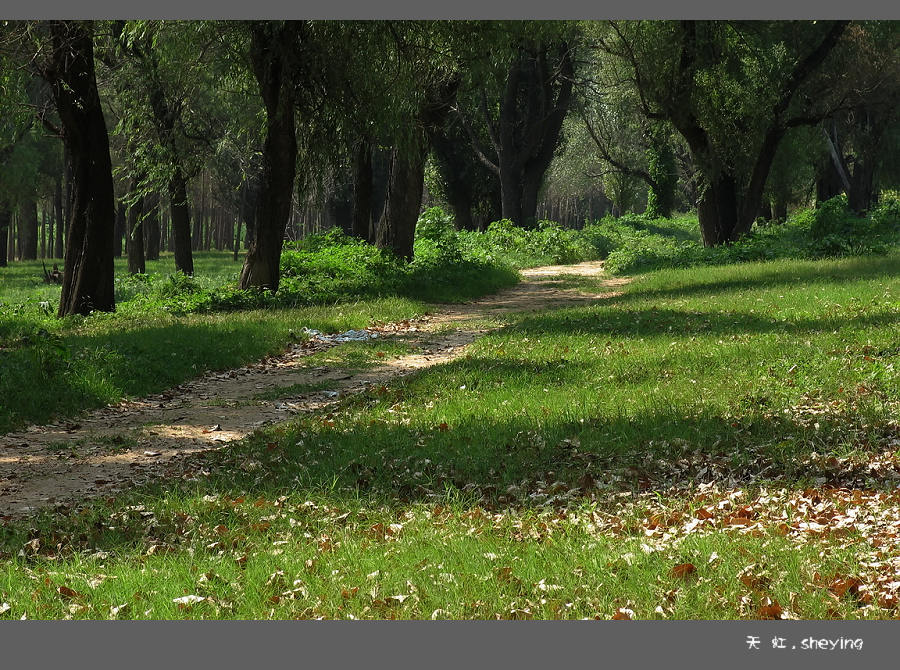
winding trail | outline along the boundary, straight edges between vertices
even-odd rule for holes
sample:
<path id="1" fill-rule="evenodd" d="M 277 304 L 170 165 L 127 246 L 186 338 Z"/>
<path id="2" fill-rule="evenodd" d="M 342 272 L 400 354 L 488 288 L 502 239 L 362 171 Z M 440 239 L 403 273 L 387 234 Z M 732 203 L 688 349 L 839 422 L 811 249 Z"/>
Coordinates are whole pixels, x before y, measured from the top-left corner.
<path id="1" fill-rule="evenodd" d="M 446 306 L 430 316 L 371 329 L 381 337 L 404 337 L 416 352 L 356 373 L 336 367 L 310 367 L 303 359 L 314 353 L 339 345 L 314 339 L 292 346 L 285 354 L 229 371 L 213 372 L 154 396 L 127 401 L 85 414 L 77 420 L 38 426 L 0 436 L 0 519 L 27 516 L 44 507 L 67 504 L 90 497 L 111 495 L 126 487 L 175 474 L 176 461 L 196 452 L 215 449 L 245 437 L 263 425 L 284 421 L 296 413 L 320 409 L 339 402 L 342 397 L 460 356 L 466 346 L 490 329 L 482 326 L 485 320 L 501 318 L 504 313 L 537 311 L 582 305 L 619 294 L 616 289 L 629 281 L 623 278 L 601 280 L 604 293 L 590 294 L 562 286 L 558 275 L 600 276 L 604 271 L 602 262 L 540 267 L 522 271 L 523 280 L 517 285 L 472 302 Z M 320 389 L 273 400 L 259 400 L 259 394 L 297 385 L 308 385 Z"/>

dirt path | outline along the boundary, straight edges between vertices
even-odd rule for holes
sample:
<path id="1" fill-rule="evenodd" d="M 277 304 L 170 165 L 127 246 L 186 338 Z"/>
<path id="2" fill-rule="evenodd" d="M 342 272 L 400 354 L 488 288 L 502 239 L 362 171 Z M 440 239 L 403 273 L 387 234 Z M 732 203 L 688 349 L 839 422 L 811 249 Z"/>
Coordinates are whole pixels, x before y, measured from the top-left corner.
<path id="1" fill-rule="evenodd" d="M 523 271 L 524 280 L 515 286 L 470 303 L 447 306 L 435 314 L 416 320 L 369 329 L 380 337 L 405 337 L 417 351 L 359 373 L 328 367 L 311 367 L 303 360 L 311 354 L 337 345 L 315 339 L 294 346 L 284 354 L 233 370 L 211 373 L 155 396 L 125 402 L 86 414 L 76 421 L 30 427 L 25 430 L 0 436 L 0 518 L 25 516 L 42 507 L 68 503 L 88 497 L 111 494 L 127 486 L 172 474 L 176 460 L 192 453 L 217 448 L 244 437 L 265 424 L 283 421 L 300 412 L 322 408 L 373 384 L 381 384 L 414 371 L 451 360 L 487 329 L 476 323 L 512 312 L 536 311 L 578 305 L 609 297 L 628 280 L 611 278 L 603 282 L 606 293 L 592 295 L 565 288 L 551 278 L 560 274 L 595 276 L 602 274 L 602 262 L 589 262 L 575 265 L 538 267 Z M 311 385 L 329 390 L 312 391 L 274 400 L 259 400 L 259 394 L 296 385 Z"/>

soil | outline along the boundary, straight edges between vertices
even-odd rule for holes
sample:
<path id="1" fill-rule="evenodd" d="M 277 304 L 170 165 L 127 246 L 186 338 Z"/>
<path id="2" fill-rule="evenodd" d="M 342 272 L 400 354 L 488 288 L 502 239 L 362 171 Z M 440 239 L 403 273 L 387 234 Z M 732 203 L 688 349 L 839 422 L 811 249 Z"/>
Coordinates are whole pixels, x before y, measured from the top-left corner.
<path id="1" fill-rule="evenodd" d="M 572 265 L 539 267 L 522 271 L 523 281 L 512 287 L 470 303 L 450 305 L 419 319 L 369 328 L 381 338 L 402 337 L 413 346 L 414 352 L 360 372 L 328 366 L 311 367 L 303 360 L 311 354 L 340 345 L 313 339 L 292 346 L 287 352 L 237 369 L 213 372 L 154 396 L 127 401 L 85 414 L 75 420 L 37 426 L 0 436 L 0 518 L 29 516 L 42 508 L 71 503 L 97 496 L 110 496 L 124 488 L 172 474 L 177 461 L 197 452 L 217 449 L 246 436 L 262 426 L 287 420 L 297 413 L 321 409 L 372 385 L 383 385 L 403 375 L 459 357 L 467 345 L 488 331 L 477 323 L 510 312 L 540 311 L 585 304 L 614 296 L 627 279 L 605 279 L 601 283 L 606 292 L 593 295 L 565 287 L 557 275 L 600 276 L 603 272 L 602 261 Z M 274 400 L 260 400 L 259 395 L 295 385 L 309 385 L 322 390 L 298 393 Z"/>

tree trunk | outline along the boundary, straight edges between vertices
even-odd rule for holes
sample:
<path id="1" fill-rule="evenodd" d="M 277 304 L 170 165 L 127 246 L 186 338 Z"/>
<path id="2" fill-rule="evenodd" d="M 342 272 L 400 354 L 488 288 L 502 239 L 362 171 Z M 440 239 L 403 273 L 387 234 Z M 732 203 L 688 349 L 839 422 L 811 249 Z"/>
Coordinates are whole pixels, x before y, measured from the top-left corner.
<path id="1" fill-rule="evenodd" d="M 20 247 L 20 258 L 23 260 L 37 260 L 38 238 L 38 229 L 39 225 L 38 218 L 37 204 L 34 198 L 30 198 L 22 204 L 20 211 L 20 223 L 19 227 Z"/>
<path id="2" fill-rule="evenodd" d="M 119 201 L 117 208 L 117 212 L 115 226 L 114 257 L 122 257 L 122 244 L 127 234 L 127 209 L 123 201 Z M 127 241 L 126 246 L 127 249 Z"/>
<path id="3" fill-rule="evenodd" d="M 147 197 L 145 204 L 146 213 L 142 224 L 145 236 L 145 259 L 148 261 L 155 261 L 159 260 L 161 237 L 159 214 L 159 196 L 154 193 Z"/>
<path id="4" fill-rule="evenodd" d="M 737 225 L 738 208 L 737 204 L 736 181 L 731 175 L 721 174 L 706 183 L 706 189 L 698 199 L 698 215 L 702 238 L 704 245 L 708 247 L 721 245 L 730 241 Z"/>
<path id="5" fill-rule="evenodd" d="M 850 180 L 850 189 L 848 193 L 848 207 L 859 216 L 865 216 L 872 203 L 874 191 L 874 180 L 875 166 L 873 161 L 867 160 L 868 156 L 858 156 Z"/>
<path id="6" fill-rule="evenodd" d="M 780 198 L 776 200 L 774 210 L 773 212 L 774 218 L 777 222 L 782 223 L 787 219 L 788 210 L 787 203 L 785 199 Z"/>
<path id="7" fill-rule="evenodd" d="M 233 252 L 233 260 L 236 261 L 238 260 L 240 245 L 242 222 L 241 217 L 236 220 L 234 241 Z"/>
<path id="8" fill-rule="evenodd" d="M 128 273 L 133 274 L 145 274 L 144 236 L 143 231 L 143 218 L 144 196 L 140 196 L 127 212 L 127 241 Z M 132 189 L 137 188 L 138 180 L 132 180 Z"/>
<path id="9" fill-rule="evenodd" d="M 107 131 L 95 78 L 91 24 L 77 21 L 54 21 L 49 23 L 52 42 L 52 52 L 49 65 L 43 74 L 50 84 L 70 155 L 74 188 L 64 267 L 63 283 L 58 315 L 87 314 L 93 311 L 113 311 L 115 306 L 114 287 L 113 244 L 115 217 L 114 193 Z"/>
<path id="10" fill-rule="evenodd" d="M 524 227 L 533 227 L 536 223 L 537 193 L 557 147 L 563 123 L 571 102 L 574 73 L 572 60 L 567 45 L 561 44 L 559 48 L 558 78 L 547 60 L 551 49 L 542 45 L 534 53 L 523 49 L 521 58 L 510 68 L 500 110 L 499 125 L 492 133 L 496 135 L 497 163 L 501 186 L 502 217 Z"/>
<path id="11" fill-rule="evenodd" d="M 0 199 L 0 267 L 7 267 L 9 232 L 12 212 L 8 204 L 4 201 Z"/>
<path id="12" fill-rule="evenodd" d="M 386 207 L 378 226 L 376 244 L 379 248 L 390 248 L 397 256 L 408 261 L 412 259 L 416 223 L 419 216 L 424 186 L 424 174 L 426 151 L 422 148 L 404 151 L 394 148 L 391 164 Z"/>
<path id="13" fill-rule="evenodd" d="M 42 204 L 41 213 L 41 234 L 40 255 L 42 259 L 47 257 L 46 251 L 47 247 L 47 233 L 48 219 L 46 206 Z"/>
<path id="14" fill-rule="evenodd" d="M 367 240 L 368 238 L 372 213 L 373 183 L 372 149 L 370 143 L 364 140 L 358 144 L 354 169 L 354 175 L 352 235 L 358 239 Z"/>
<path id="15" fill-rule="evenodd" d="M 842 190 L 841 178 L 830 156 L 824 159 L 817 164 L 816 173 L 816 205 L 818 206 L 830 199 L 841 194 Z"/>
<path id="16" fill-rule="evenodd" d="M 175 171 L 168 185 L 171 208 L 171 220 L 173 244 L 176 270 L 188 275 L 193 275 L 193 263 L 191 243 L 191 230 L 189 205 L 187 198 L 187 185 L 186 180 L 180 168 L 176 166 Z"/>
<path id="17" fill-rule="evenodd" d="M 242 269 L 239 285 L 243 289 L 253 287 L 277 291 L 280 281 L 280 260 L 285 230 L 291 211 L 297 152 L 294 103 L 296 60 L 295 51 L 303 38 L 304 24 L 294 21 L 279 22 L 255 22 L 251 24 L 251 59 L 254 71 L 266 109 L 267 130 L 263 153 L 263 167 L 258 201 L 255 215 L 256 231 Z"/>
<path id="18" fill-rule="evenodd" d="M 65 225 L 61 228 L 63 235 L 67 235 L 71 220 L 74 194 L 72 160 L 71 153 L 68 147 L 64 143 L 64 150 L 63 154 L 64 161 L 65 183 L 64 218 Z M 57 256 L 62 258 L 64 253 L 64 244 L 61 243 L 57 248 Z"/>
<path id="19" fill-rule="evenodd" d="M 55 232 L 53 240 L 53 251 L 51 255 L 55 258 L 62 258 L 63 254 L 63 246 L 62 241 L 66 220 L 63 215 L 62 180 L 62 175 L 58 174 L 55 181 L 54 198 L 55 220 Z"/>
<path id="20" fill-rule="evenodd" d="M 175 117 L 162 85 L 155 77 L 151 76 L 147 82 L 150 87 L 149 98 L 160 142 L 167 148 L 172 164 L 172 175 L 167 186 L 171 205 L 172 235 L 176 270 L 188 275 L 193 275 L 193 266 L 191 234 L 191 220 L 187 194 L 188 186 L 175 136 Z"/>

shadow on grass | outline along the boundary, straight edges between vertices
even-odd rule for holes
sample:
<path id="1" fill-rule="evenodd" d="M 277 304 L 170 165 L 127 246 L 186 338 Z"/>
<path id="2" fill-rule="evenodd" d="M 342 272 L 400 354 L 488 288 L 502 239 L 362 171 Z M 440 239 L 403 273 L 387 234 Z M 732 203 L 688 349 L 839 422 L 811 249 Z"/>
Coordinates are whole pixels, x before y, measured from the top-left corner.
<path id="1" fill-rule="evenodd" d="M 534 335 L 596 334 L 608 337 L 641 337 L 665 334 L 681 337 L 693 335 L 740 335 L 773 333 L 797 335 L 805 333 L 830 332 L 847 328 L 872 328 L 897 324 L 897 314 L 893 312 L 881 312 L 869 315 L 852 317 L 840 316 L 819 319 L 803 318 L 784 320 L 743 312 L 725 311 L 710 311 L 706 312 L 665 309 L 626 309 L 605 306 L 591 311 L 577 310 L 559 311 L 538 316 L 523 318 L 509 331 Z"/>
<path id="2" fill-rule="evenodd" d="M 894 253 L 889 255 L 876 257 L 868 256 L 831 262 L 807 261 L 792 263 L 790 268 L 770 268 L 765 265 L 737 263 L 716 267 L 716 274 L 720 274 L 724 266 L 726 272 L 743 272 L 746 276 L 728 279 L 705 279 L 702 274 L 710 268 L 699 268 L 697 274 L 684 276 L 682 285 L 657 288 L 645 287 L 637 284 L 623 294 L 609 299 L 614 305 L 640 300 L 677 297 L 691 297 L 711 295 L 732 291 L 736 292 L 772 288 L 778 286 L 788 286 L 795 288 L 799 286 L 826 283 L 842 283 L 878 279 L 895 280 L 900 273 L 900 254 Z"/>
<path id="3" fill-rule="evenodd" d="M 495 510 L 528 508 L 546 499 L 529 495 L 562 481 L 562 490 L 580 487 L 585 475 L 610 482 L 611 491 L 634 492 L 658 490 L 662 495 L 699 482 L 713 482 L 727 488 L 751 485 L 761 480 L 779 480 L 778 486 L 896 486 L 896 472 L 871 472 L 864 464 L 835 471 L 826 463 L 830 440 L 847 429 L 846 422 L 819 418 L 819 429 L 808 427 L 787 416 L 760 417 L 738 425 L 733 418 L 710 413 L 686 417 L 675 408 L 630 415 L 586 418 L 517 416 L 501 418 L 472 414 L 447 426 L 415 427 L 352 412 L 379 395 L 375 391 L 351 401 L 347 412 L 308 416 L 291 424 L 272 428 L 223 450 L 195 455 L 181 465 L 188 479 L 173 475 L 161 483 L 131 490 L 113 505 L 116 510 L 137 502 L 153 509 L 184 499 L 196 502 L 205 496 L 276 500 L 280 496 L 327 499 L 331 505 L 401 508 L 414 503 L 444 503 L 451 498 Z M 18 551 L 30 523 L 12 523 L 0 533 L 0 553 Z M 117 542 L 134 542 L 132 537 L 99 534 L 90 539 L 93 549 L 118 550 Z M 876 445 L 890 427 L 869 425 L 860 442 Z M 100 502 L 94 513 L 107 516 L 111 508 Z M 507 489 L 518 486 L 521 494 L 509 496 Z M 62 518 L 55 518 L 50 525 L 69 524 Z"/>
<path id="4" fill-rule="evenodd" d="M 260 324 L 248 320 L 230 323 L 224 331 L 221 324 L 175 323 L 164 326 L 146 326 L 93 335 L 72 335 L 64 337 L 58 344 L 49 338 L 35 339 L 31 346 L 0 352 L 0 434 L 24 421 L 45 422 L 55 415 L 69 414 L 115 401 L 124 396 L 138 396 L 159 392 L 209 370 L 227 369 L 278 351 L 289 338 L 289 323 L 278 321 Z"/>

